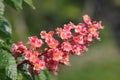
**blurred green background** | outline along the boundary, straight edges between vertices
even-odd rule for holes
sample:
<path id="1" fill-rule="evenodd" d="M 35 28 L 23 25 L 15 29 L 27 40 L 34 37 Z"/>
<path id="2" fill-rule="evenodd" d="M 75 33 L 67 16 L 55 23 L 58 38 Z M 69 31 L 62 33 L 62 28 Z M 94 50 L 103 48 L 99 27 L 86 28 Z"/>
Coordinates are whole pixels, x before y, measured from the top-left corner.
<path id="1" fill-rule="evenodd" d="M 89 46 L 89 48 L 88 52 L 85 52 L 83 56 L 71 56 L 70 58 L 71 66 L 62 66 L 60 65 L 57 76 L 51 74 L 51 80 L 120 80 L 120 75 L 119 77 L 120 71 L 120 52 L 119 54 L 120 46 L 120 0 L 33 0 L 34 4 L 36 8 L 35 10 L 30 9 L 32 8 L 27 7 L 20 11 L 17 11 L 13 9 L 7 5 L 5 15 L 9 20 L 12 24 L 13 28 L 13 38 L 14 42 L 21 41 L 25 42 L 26 44 L 27 38 L 28 36 L 32 36 L 35 35 L 39 36 L 39 34 L 41 30 L 45 30 L 50 31 L 48 30 L 53 30 L 57 27 L 61 27 L 65 24 L 69 23 L 71 21 L 75 23 L 76 24 L 79 22 L 83 22 L 82 19 L 82 15 L 87 14 L 91 16 L 92 20 L 101 20 L 103 25 L 104 25 L 104 29 L 100 31 L 101 41 L 97 41 Z"/>

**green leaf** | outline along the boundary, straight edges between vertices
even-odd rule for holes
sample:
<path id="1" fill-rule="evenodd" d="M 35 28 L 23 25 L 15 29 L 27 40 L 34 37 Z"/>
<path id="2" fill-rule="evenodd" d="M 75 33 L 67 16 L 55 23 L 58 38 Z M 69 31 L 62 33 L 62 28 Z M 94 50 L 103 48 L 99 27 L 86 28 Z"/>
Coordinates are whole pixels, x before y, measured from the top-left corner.
<path id="1" fill-rule="evenodd" d="M 15 9 L 22 9 L 22 0 L 10 0 L 15 4 L 13 5 L 17 8 Z"/>
<path id="2" fill-rule="evenodd" d="M 17 71 L 16 62 L 14 58 L 11 54 L 6 51 L 2 49 L 0 49 L 0 80 L 4 80 L 8 78 L 13 79 L 11 80 L 16 80 L 17 78 Z"/>
<path id="3" fill-rule="evenodd" d="M 16 9 L 16 6 L 15 8 L 14 3 L 10 0 L 4 0 L 4 4 L 5 3 L 15 9 Z"/>
<path id="4" fill-rule="evenodd" d="M 33 8 L 34 10 L 35 8 L 33 4 L 33 1 L 31 0 L 4 0 L 5 3 L 9 5 L 15 9 L 18 9 L 16 10 L 21 9 L 22 9 L 23 6 L 26 6 L 27 3 L 27 6 L 29 6 Z"/>
<path id="5" fill-rule="evenodd" d="M 10 49 L 10 45 L 8 45 L 8 44 L 4 42 L 0 42 L 0 49 L 3 49 L 9 52 L 11 52 Z"/>
<path id="6" fill-rule="evenodd" d="M 2 22 L 0 25 L 0 43 L 2 41 L 6 41 L 11 39 L 12 35 L 10 34 L 12 33 L 11 26 L 8 21 L 4 18 L 3 17 Z"/>
<path id="7" fill-rule="evenodd" d="M 47 70 L 41 70 L 39 75 L 36 75 L 36 79 L 39 80 L 50 80 L 49 74 Z"/>
<path id="8" fill-rule="evenodd" d="M 46 80 L 50 80 L 50 74 L 48 70 L 44 70 L 44 74 L 46 75 Z"/>
<path id="9" fill-rule="evenodd" d="M 34 9 L 35 9 L 34 4 L 33 6 L 33 1 L 31 0 L 24 0 L 25 4 L 26 3 Z"/>
<path id="10" fill-rule="evenodd" d="M 32 80 L 31 76 L 29 75 L 31 74 L 27 74 L 30 72 L 22 71 L 19 70 L 18 73 L 17 80 Z"/>
<path id="11" fill-rule="evenodd" d="M 0 69 L 0 77 L 1 75 L 0 80 L 6 80 L 5 71 L 5 69 Z"/>
<path id="12" fill-rule="evenodd" d="M 3 15 L 4 13 L 4 6 L 3 1 L 0 1 L 0 20 Z"/>

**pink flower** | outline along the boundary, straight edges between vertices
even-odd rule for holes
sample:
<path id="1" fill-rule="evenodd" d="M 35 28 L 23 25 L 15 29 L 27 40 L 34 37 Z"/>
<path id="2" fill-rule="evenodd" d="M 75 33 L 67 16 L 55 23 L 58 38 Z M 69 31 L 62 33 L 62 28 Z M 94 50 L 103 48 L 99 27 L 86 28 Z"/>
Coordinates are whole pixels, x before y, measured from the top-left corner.
<path id="1" fill-rule="evenodd" d="M 67 39 L 72 37 L 72 35 L 70 31 L 62 31 L 60 34 L 60 38 L 63 40 Z"/>
<path id="2" fill-rule="evenodd" d="M 103 29 L 103 26 L 100 24 L 103 22 L 100 21 L 98 22 L 93 23 L 93 26 L 98 29 Z"/>
<path id="3" fill-rule="evenodd" d="M 64 30 L 61 28 L 57 28 L 56 31 L 56 35 L 57 33 L 59 37 L 60 35 L 59 34 Z"/>
<path id="4" fill-rule="evenodd" d="M 64 53 L 61 60 L 60 59 L 60 63 L 67 65 L 71 64 L 69 62 L 69 54 L 68 53 Z"/>
<path id="5" fill-rule="evenodd" d="M 72 28 L 70 29 L 73 29 L 77 26 L 73 23 L 71 21 L 68 25 Z"/>
<path id="6" fill-rule="evenodd" d="M 63 52 L 62 52 L 58 49 L 57 48 L 53 50 L 53 60 L 56 61 L 60 61 L 62 58 Z"/>
<path id="7" fill-rule="evenodd" d="M 46 31 L 41 31 L 41 33 L 40 34 L 42 39 L 46 39 L 45 38 L 47 34 Z"/>
<path id="8" fill-rule="evenodd" d="M 100 40 L 99 36 L 99 32 L 97 32 L 93 34 L 94 35 L 92 36 L 98 40 Z"/>
<path id="9" fill-rule="evenodd" d="M 83 54 L 84 51 L 88 51 L 88 49 L 86 45 L 81 45 L 80 47 Z"/>
<path id="10" fill-rule="evenodd" d="M 49 70 L 52 72 L 56 72 L 58 68 L 58 62 L 57 61 L 49 60 L 46 62 L 46 66 L 48 69 Z"/>
<path id="11" fill-rule="evenodd" d="M 39 61 L 38 54 L 40 54 L 36 51 L 35 50 L 33 54 L 31 54 L 29 61 L 33 63 L 35 63 L 38 59 Z"/>
<path id="12" fill-rule="evenodd" d="M 52 38 L 45 40 L 45 41 L 49 47 L 55 49 L 59 44 L 59 42 L 53 38 Z"/>
<path id="13" fill-rule="evenodd" d="M 84 37 L 82 36 L 75 36 L 74 35 L 73 40 L 76 44 L 84 44 Z"/>
<path id="14" fill-rule="evenodd" d="M 43 42 L 40 38 L 39 40 L 37 36 L 33 36 L 28 38 L 29 39 L 28 44 L 30 44 L 32 49 L 40 48 L 42 46 Z"/>
<path id="15" fill-rule="evenodd" d="M 87 39 L 87 41 L 92 42 L 93 40 L 93 35 L 92 34 L 88 34 Z"/>
<path id="16" fill-rule="evenodd" d="M 91 27 L 88 29 L 89 33 L 93 34 L 96 33 L 97 29 L 98 28 L 92 27 Z"/>
<path id="17" fill-rule="evenodd" d="M 24 53 L 25 56 L 24 56 L 26 60 L 30 60 L 30 58 L 32 54 L 32 52 L 28 50 L 27 49 Z"/>
<path id="18" fill-rule="evenodd" d="M 68 27 L 65 26 L 65 29 L 57 28 L 56 30 L 59 37 L 63 40 L 68 39 L 72 37 L 72 33 L 70 32 Z"/>
<path id="19" fill-rule="evenodd" d="M 22 42 L 18 42 L 17 46 L 16 44 L 11 45 L 13 46 L 12 47 L 11 51 L 14 57 L 16 58 L 21 56 L 25 50 L 27 50 L 26 46 L 24 46 Z"/>
<path id="20" fill-rule="evenodd" d="M 24 53 L 26 61 L 27 60 L 29 60 L 29 62 L 33 63 L 37 61 L 39 58 L 38 57 L 39 53 L 36 51 L 35 50 L 32 54 L 32 51 L 28 50 L 27 49 Z"/>
<path id="21" fill-rule="evenodd" d="M 80 33 L 80 34 L 84 36 L 87 35 L 88 32 L 86 27 L 84 27 L 84 29 L 83 27 Z"/>
<path id="22" fill-rule="evenodd" d="M 38 59 L 34 64 L 34 65 L 33 69 L 37 71 L 42 70 L 45 68 L 45 62 L 41 60 Z"/>
<path id="23" fill-rule="evenodd" d="M 79 44 L 84 44 L 84 38 L 85 37 L 81 36 L 79 38 Z"/>
<path id="24" fill-rule="evenodd" d="M 90 17 L 88 15 L 84 15 L 83 18 L 84 22 L 89 25 L 93 24 L 91 22 L 91 21 Z"/>
<path id="25" fill-rule="evenodd" d="M 76 33 L 80 33 L 82 30 L 82 29 L 85 25 L 81 23 L 79 24 L 75 26 L 74 25 L 75 31 Z"/>
<path id="26" fill-rule="evenodd" d="M 65 23 L 63 30 L 68 31 L 70 31 L 73 27 L 72 26 L 68 24 L 67 26 Z"/>
<path id="27" fill-rule="evenodd" d="M 65 43 L 64 41 L 61 45 L 61 49 L 64 51 L 67 51 L 68 52 L 72 50 L 72 48 L 71 44 L 67 41 Z"/>
<path id="28" fill-rule="evenodd" d="M 61 51 L 57 48 L 55 49 L 48 49 L 47 53 L 45 57 L 46 57 L 45 60 L 47 57 L 47 60 L 52 59 L 54 61 L 55 61 L 59 62 L 62 58 L 63 52 Z"/>
<path id="29" fill-rule="evenodd" d="M 82 52 L 80 51 L 82 51 L 79 45 L 75 45 L 72 47 L 72 50 L 73 54 L 80 55 L 81 55 Z"/>
<path id="30" fill-rule="evenodd" d="M 54 31 L 49 31 L 47 34 L 46 31 L 41 31 L 40 36 L 41 34 L 41 38 L 46 39 L 46 40 L 52 38 L 54 33 Z"/>

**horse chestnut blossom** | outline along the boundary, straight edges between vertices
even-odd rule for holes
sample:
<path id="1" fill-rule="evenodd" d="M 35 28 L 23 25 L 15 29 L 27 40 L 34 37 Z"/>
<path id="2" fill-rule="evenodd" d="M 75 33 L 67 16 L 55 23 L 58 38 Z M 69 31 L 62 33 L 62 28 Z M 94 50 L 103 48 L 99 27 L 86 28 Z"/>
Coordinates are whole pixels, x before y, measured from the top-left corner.
<path id="1" fill-rule="evenodd" d="M 29 39 L 28 44 L 30 44 L 31 48 L 35 49 L 41 47 L 43 43 L 43 42 L 40 38 L 39 40 L 37 36 L 33 36 L 28 38 Z"/>
<path id="2" fill-rule="evenodd" d="M 21 41 L 17 43 L 19 44 L 13 44 L 11 50 L 12 54 L 15 58 L 16 60 L 18 57 L 22 57 L 25 59 L 21 62 L 19 62 L 18 61 L 17 66 L 19 66 L 25 63 L 29 66 L 28 68 L 29 72 L 35 74 L 39 74 L 41 70 L 47 69 L 52 72 L 56 72 L 58 69 L 59 64 L 68 65 L 70 64 L 69 60 L 69 56 L 72 54 L 73 55 L 82 55 L 84 51 L 86 51 L 88 50 L 87 47 L 90 43 L 100 39 L 99 36 L 99 30 L 104 28 L 103 27 L 100 20 L 99 22 L 93 21 L 93 23 L 88 15 L 84 15 L 83 17 L 84 23 L 78 23 L 78 25 L 76 25 L 71 22 L 67 24 L 64 25 L 63 28 L 56 28 L 56 30 L 54 31 L 50 31 L 48 32 L 44 30 L 40 32 L 40 36 L 41 38 L 36 37 L 38 36 L 34 36 L 28 37 L 28 42 L 26 43 L 30 46 L 26 47 Z M 54 38 L 54 35 L 57 35 L 60 39 L 58 40 Z M 47 48 L 46 46 L 43 50 L 42 46 L 45 44 L 47 44 Z"/>

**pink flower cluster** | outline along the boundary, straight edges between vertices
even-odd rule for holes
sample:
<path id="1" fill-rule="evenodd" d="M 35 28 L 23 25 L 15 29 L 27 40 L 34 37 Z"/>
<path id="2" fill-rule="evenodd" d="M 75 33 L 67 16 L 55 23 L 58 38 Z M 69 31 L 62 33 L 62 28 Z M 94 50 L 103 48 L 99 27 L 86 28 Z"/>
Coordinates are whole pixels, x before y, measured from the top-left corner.
<path id="1" fill-rule="evenodd" d="M 85 23 L 80 23 L 77 25 L 76 25 L 71 22 L 69 24 L 65 24 L 63 28 L 57 28 L 54 33 L 54 31 L 48 31 L 50 32 L 42 31 L 40 33 L 41 39 L 40 39 L 36 36 L 29 37 L 28 39 L 29 39 L 27 44 L 29 44 L 29 46 L 28 48 L 21 43 L 23 42 L 18 42 L 18 44 L 13 44 L 11 51 L 12 51 L 13 56 L 17 59 L 19 57 L 24 56 L 25 64 L 26 62 L 29 66 L 29 71 L 32 73 L 38 74 L 40 70 L 43 70 L 47 68 L 48 70 L 52 72 L 56 72 L 58 69 L 59 62 L 60 63 L 65 65 L 69 65 L 69 58 L 70 54 L 80 55 L 84 54 L 82 53 L 87 50 L 87 46 L 92 42 L 96 40 L 99 40 L 99 34 L 98 30 L 104 28 L 101 25 L 101 21 L 98 22 L 94 21 L 93 23 L 88 15 L 84 15 L 83 18 L 83 19 Z M 42 48 L 41 48 L 43 44 L 47 44 L 48 48 L 47 46 L 43 51 Z M 61 40 L 59 41 L 54 38 L 54 35 L 57 35 Z"/>

